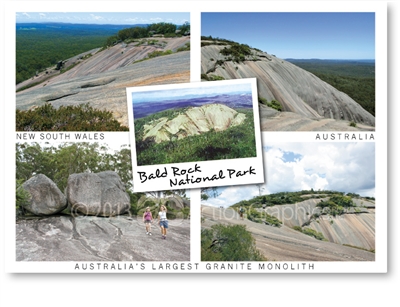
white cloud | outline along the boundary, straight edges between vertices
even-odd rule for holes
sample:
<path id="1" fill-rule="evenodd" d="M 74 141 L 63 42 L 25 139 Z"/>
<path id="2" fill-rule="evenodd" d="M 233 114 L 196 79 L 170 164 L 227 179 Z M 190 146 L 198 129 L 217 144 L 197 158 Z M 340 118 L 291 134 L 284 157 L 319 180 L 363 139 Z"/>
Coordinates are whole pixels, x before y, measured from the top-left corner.
<path id="1" fill-rule="evenodd" d="M 267 183 L 266 187 L 269 193 L 273 193 L 283 191 L 293 191 L 313 188 L 314 190 L 323 189 L 327 189 L 348 192 L 357 192 L 363 190 L 371 191 L 375 186 L 375 143 L 359 142 L 361 143 L 282 143 L 268 144 L 268 148 L 265 154 Z M 286 161 L 282 160 L 283 152 L 292 152 L 303 156 L 295 161 Z"/>
<path id="2" fill-rule="evenodd" d="M 91 18 L 97 21 L 102 20 L 105 18 L 103 17 L 98 15 L 90 14 Z"/>
<path id="3" fill-rule="evenodd" d="M 354 143 L 314 143 L 268 143 L 264 149 L 264 169 L 267 182 L 263 186 L 262 194 L 268 194 L 286 191 L 315 190 L 333 190 L 347 193 L 351 192 L 366 196 L 375 197 L 375 144 L 366 142 Z M 220 194 L 216 199 L 211 198 L 203 203 L 208 205 L 228 207 L 242 200 L 248 200 L 260 194 L 257 185 L 248 185 L 220 188 Z M 288 153 L 295 153 L 290 160 L 284 155 Z"/>
<path id="4" fill-rule="evenodd" d="M 206 201 L 202 201 L 203 204 L 218 207 L 222 206 L 224 207 L 228 207 L 244 199 L 250 199 L 255 196 L 259 195 L 258 188 L 254 185 L 247 185 L 243 186 L 236 186 L 224 187 L 218 188 L 219 195 L 215 198 L 211 197 Z"/>

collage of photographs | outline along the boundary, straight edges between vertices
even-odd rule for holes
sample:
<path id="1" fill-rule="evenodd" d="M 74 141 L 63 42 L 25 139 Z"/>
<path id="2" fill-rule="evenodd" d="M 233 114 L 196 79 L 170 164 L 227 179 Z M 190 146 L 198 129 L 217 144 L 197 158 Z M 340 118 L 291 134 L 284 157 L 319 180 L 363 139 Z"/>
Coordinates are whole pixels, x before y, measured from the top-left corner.
<path id="1" fill-rule="evenodd" d="M 192 11 L 162 12 L 97 12 L 17 11 L 15 15 L 15 112 L 14 155 L 15 179 L 9 178 L 15 186 L 15 206 L 8 209 L 16 216 L 11 226 L 15 236 L 10 236 L 9 270 L 13 272 L 110 273 L 255 273 L 386 272 L 386 168 L 378 170 L 377 164 L 386 165 L 386 94 L 377 83 L 377 76 L 386 75 L 386 47 L 377 45 L 377 28 L 386 32 L 385 5 L 374 10 L 346 11 L 268 12 Z"/>

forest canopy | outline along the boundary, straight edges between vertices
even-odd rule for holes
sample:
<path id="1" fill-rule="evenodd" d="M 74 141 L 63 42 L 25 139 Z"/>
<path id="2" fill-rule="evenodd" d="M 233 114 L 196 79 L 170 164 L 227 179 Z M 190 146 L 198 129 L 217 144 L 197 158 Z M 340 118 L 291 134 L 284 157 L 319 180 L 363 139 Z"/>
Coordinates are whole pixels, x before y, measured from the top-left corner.
<path id="1" fill-rule="evenodd" d="M 113 154 L 108 145 L 96 143 L 63 143 L 57 146 L 49 145 L 42 146 L 37 143 L 16 143 L 16 179 L 24 182 L 36 174 L 44 174 L 53 181 L 59 188 L 62 192 L 66 188 L 69 175 L 76 173 L 89 172 L 96 173 L 109 170 L 114 171 L 119 175 L 127 190 L 131 190 L 133 186 L 132 175 L 131 151 L 128 145 L 121 146 L 121 150 L 115 150 Z"/>

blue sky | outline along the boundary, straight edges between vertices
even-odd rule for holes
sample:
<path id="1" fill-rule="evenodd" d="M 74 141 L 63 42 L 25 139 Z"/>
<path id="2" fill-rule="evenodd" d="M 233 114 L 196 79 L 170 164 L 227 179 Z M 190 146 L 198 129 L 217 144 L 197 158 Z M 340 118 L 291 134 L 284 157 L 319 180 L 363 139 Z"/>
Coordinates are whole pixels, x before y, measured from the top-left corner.
<path id="1" fill-rule="evenodd" d="M 321 12 L 317 13 L 201 13 L 201 35 L 217 37 L 231 40 L 257 48 L 283 59 L 287 58 L 306 59 L 314 58 L 323 59 L 375 59 L 375 13 L 328 13 Z"/>
<path id="2" fill-rule="evenodd" d="M 228 207 L 242 200 L 247 200 L 259 195 L 270 194 L 281 192 L 307 190 L 313 189 L 332 190 L 343 192 L 351 192 L 366 196 L 375 197 L 375 143 L 371 142 L 347 143 L 306 143 L 293 142 L 289 143 L 269 143 L 263 148 L 264 154 L 264 172 L 266 176 L 266 184 L 255 185 L 224 187 L 218 188 L 220 195 L 216 198 L 212 198 L 202 202 L 207 205 Z"/>
<path id="3" fill-rule="evenodd" d="M 79 12 L 75 13 L 65 12 L 18 12 L 16 15 L 16 23 L 33 23 L 56 22 L 71 23 L 94 24 L 141 24 L 149 24 L 163 22 L 180 25 L 186 22 L 190 22 L 190 13 L 159 13 L 155 12 L 149 13 L 134 13 L 127 12 L 115 13 L 93 12 Z"/>
<path id="4" fill-rule="evenodd" d="M 137 104 L 147 102 L 157 102 L 166 100 L 179 99 L 187 99 L 207 97 L 212 96 L 226 94 L 232 95 L 235 94 L 251 94 L 252 92 L 251 85 L 247 83 L 243 84 L 233 84 L 214 86 L 210 86 L 206 82 L 203 86 L 197 87 L 199 86 L 194 87 L 174 89 L 160 90 L 140 92 L 133 92 L 132 95 L 133 100 L 133 104 Z"/>

